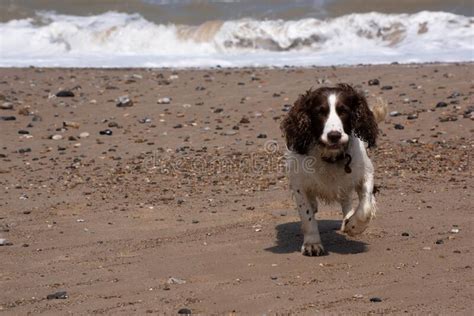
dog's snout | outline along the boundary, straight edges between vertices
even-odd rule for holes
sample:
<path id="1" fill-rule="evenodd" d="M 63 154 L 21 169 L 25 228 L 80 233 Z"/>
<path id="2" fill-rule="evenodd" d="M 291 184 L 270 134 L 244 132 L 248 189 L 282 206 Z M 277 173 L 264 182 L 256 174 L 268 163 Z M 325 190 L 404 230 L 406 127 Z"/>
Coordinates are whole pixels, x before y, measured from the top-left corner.
<path id="1" fill-rule="evenodd" d="M 342 135 L 339 131 L 332 131 L 327 134 L 328 140 L 332 143 L 337 143 L 341 139 Z"/>

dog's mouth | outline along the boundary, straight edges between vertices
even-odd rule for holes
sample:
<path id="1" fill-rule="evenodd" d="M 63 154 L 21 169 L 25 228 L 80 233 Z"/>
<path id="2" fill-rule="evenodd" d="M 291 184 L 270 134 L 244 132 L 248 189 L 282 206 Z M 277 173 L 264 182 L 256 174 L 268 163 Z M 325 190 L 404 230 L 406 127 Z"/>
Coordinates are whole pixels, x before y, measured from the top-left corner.
<path id="1" fill-rule="evenodd" d="M 347 145 L 347 143 L 339 143 L 341 142 L 335 143 L 328 143 L 321 141 L 319 143 L 320 147 L 321 145 L 324 149 L 332 151 L 340 151 L 345 149 Z"/>

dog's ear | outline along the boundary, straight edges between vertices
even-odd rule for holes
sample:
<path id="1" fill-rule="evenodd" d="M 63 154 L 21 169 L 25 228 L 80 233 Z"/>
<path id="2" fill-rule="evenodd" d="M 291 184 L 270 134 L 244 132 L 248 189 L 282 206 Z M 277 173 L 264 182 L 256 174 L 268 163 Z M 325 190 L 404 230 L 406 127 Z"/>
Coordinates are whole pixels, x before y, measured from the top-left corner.
<path id="1" fill-rule="evenodd" d="M 374 115 L 370 109 L 368 105 L 367 101 L 363 93 L 355 90 L 353 87 L 347 84 L 340 84 L 337 86 L 349 95 L 351 100 L 351 109 L 352 113 L 351 124 L 355 135 L 362 140 L 368 143 L 368 146 L 371 147 L 376 145 L 376 141 L 378 134 L 378 128 L 376 120 Z"/>
<path id="2" fill-rule="evenodd" d="M 300 96 L 288 113 L 282 122 L 280 127 L 284 135 L 288 149 L 303 155 L 308 153 L 310 147 L 314 140 L 313 132 L 311 127 L 312 123 L 308 111 L 308 104 L 311 91 L 309 91 L 304 95 Z"/>

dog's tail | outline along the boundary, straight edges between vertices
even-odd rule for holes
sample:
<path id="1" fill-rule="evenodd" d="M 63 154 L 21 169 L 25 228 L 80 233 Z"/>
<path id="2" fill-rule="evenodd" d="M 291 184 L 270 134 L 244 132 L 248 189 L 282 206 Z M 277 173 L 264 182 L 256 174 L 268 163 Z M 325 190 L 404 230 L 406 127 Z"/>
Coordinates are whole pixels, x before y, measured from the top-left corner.
<path id="1" fill-rule="evenodd" d="M 374 115 L 375 118 L 377 123 L 378 123 L 382 122 L 385 118 L 388 112 L 388 105 L 387 101 L 380 97 L 376 97 L 374 102 L 370 104 L 370 109 Z"/>

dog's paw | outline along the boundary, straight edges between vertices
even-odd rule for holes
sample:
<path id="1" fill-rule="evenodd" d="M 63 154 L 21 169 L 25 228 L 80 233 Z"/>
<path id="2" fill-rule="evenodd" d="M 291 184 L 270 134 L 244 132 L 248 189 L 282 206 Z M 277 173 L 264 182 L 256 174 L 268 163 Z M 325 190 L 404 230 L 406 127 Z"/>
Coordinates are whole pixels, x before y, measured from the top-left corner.
<path id="1" fill-rule="evenodd" d="M 303 255 L 308 256 L 321 256 L 325 254 L 325 252 L 324 248 L 321 243 L 304 243 L 302 246 L 301 251 Z"/>
<path id="2" fill-rule="evenodd" d="M 358 235 L 364 232 L 368 226 L 370 222 L 370 218 L 366 219 L 368 220 L 363 221 L 357 218 L 356 214 L 354 214 L 349 217 L 344 219 L 342 224 L 341 231 L 349 235 L 349 236 L 353 236 Z"/>

